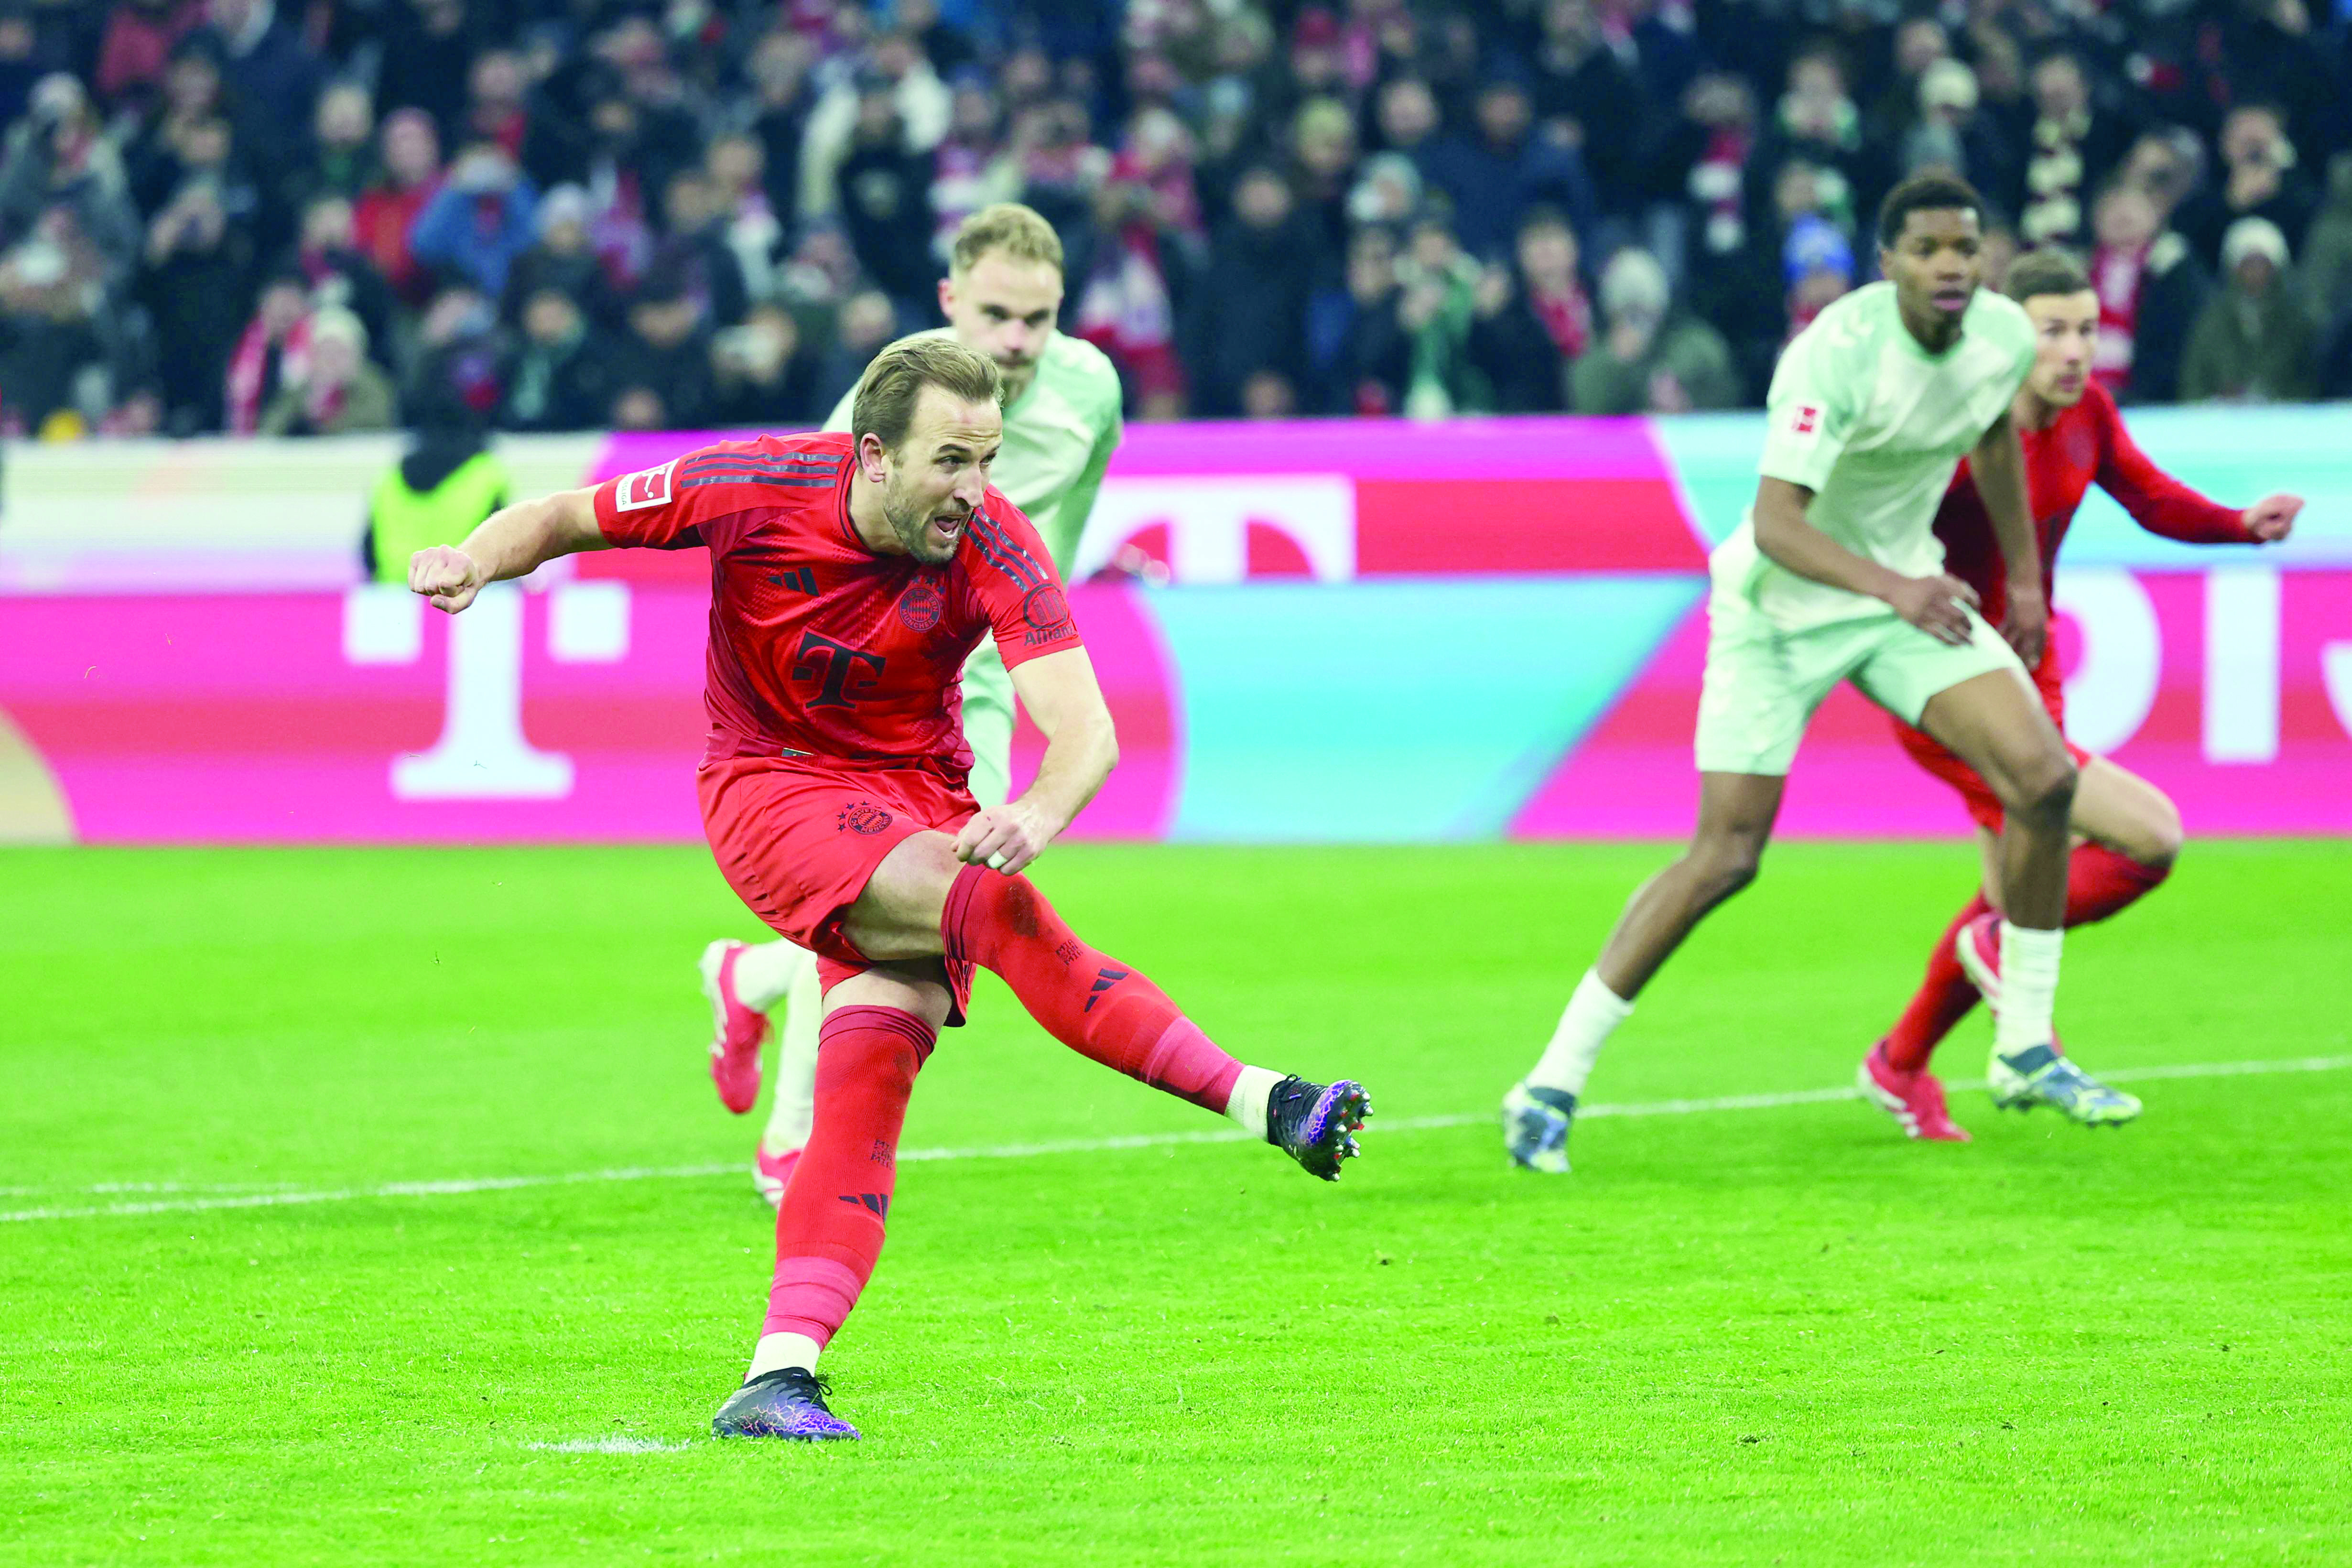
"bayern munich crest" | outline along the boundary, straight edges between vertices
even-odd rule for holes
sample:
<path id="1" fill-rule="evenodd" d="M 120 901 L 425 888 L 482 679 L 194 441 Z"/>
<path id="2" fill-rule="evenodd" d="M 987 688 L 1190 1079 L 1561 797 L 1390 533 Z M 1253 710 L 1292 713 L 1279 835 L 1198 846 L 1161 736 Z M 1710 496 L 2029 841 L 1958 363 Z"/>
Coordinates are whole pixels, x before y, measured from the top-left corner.
<path id="1" fill-rule="evenodd" d="M 944 597 L 938 586 L 928 580 L 918 579 L 902 593 L 897 603 L 898 615 L 906 627 L 916 632 L 928 632 L 940 622 L 944 612 Z"/>
<path id="2" fill-rule="evenodd" d="M 842 810 L 837 816 L 837 826 L 841 831 L 869 836 L 881 832 L 890 825 L 893 815 L 886 809 L 870 801 L 857 801 Z"/>

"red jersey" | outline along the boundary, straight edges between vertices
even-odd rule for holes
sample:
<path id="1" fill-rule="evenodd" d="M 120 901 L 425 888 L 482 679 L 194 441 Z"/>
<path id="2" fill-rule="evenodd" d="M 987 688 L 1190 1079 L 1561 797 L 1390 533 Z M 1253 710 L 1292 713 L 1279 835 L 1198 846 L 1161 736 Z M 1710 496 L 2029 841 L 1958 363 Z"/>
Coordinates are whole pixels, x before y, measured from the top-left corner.
<path id="1" fill-rule="evenodd" d="M 709 549 L 713 580 L 705 701 L 712 727 L 705 758 L 803 757 L 854 768 L 936 763 L 961 779 L 972 762 L 961 726 L 961 669 L 983 636 L 992 634 L 1007 667 L 1081 644 L 1049 554 L 1025 517 L 992 486 L 969 520 L 951 559 L 936 565 L 868 550 L 849 520 L 853 443 L 846 434 L 817 434 L 719 443 L 655 468 L 604 482 L 593 493 L 599 531 L 614 545 Z"/>
<path id="2" fill-rule="evenodd" d="M 2094 382 L 2079 402 L 2042 430 L 2021 430 L 2031 511 L 2036 523 L 2046 595 L 2059 549 L 2087 489 L 2094 481 L 2109 493 L 2145 530 L 2168 538 L 2204 544 L 2252 542 L 2236 509 L 2220 507 L 2158 468 L 2131 440 L 2110 392 Z M 1933 528 L 1945 546 L 1945 570 L 1977 589 L 1984 619 L 1998 627 L 2006 614 L 2006 569 L 1990 520 L 1965 459 L 1939 507 Z"/>

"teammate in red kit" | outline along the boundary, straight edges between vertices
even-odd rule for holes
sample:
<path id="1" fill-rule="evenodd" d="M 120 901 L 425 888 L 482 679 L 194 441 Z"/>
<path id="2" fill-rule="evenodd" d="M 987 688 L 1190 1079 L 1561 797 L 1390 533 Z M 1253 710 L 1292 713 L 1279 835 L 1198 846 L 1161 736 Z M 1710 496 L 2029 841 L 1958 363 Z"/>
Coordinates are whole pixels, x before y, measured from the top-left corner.
<path id="1" fill-rule="evenodd" d="M 1326 1179 L 1335 1179 L 1370 1107 L 1355 1082 L 1314 1083 L 1243 1064 L 1218 1048 L 1141 973 L 1084 943 L 1022 873 L 1093 796 L 1117 758 L 1111 720 L 1047 552 L 1026 519 L 986 479 L 1003 432 L 996 364 L 948 338 L 917 337 L 886 348 L 859 382 L 849 433 L 722 443 L 655 469 L 499 511 L 457 548 L 421 550 L 410 563 L 410 587 L 446 612 L 462 611 L 484 582 L 522 575 L 557 555 L 615 546 L 709 549 L 714 576 L 706 699 L 711 727 L 697 780 L 707 831 L 720 869 L 744 903 L 779 933 L 817 955 L 825 989 L 812 1134 L 782 1199 L 769 1312 L 746 1379 L 712 1421 L 719 1437 L 856 1437 L 830 1410 L 814 1369 L 875 1268 L 895 1186 L 896 1147 L 912 1084 L 942 1025 L 962 1022 L 975 965 L 996 972 L 1045 1029 L 1085 1056 L 1238 1122 Z M 1031 789 L 1008 804 L 980 810 L 967 789 L 958 674 L 982 636 L 992 636 L 1021 699 L 1050 741 Z"/>
<path id="2" fill-rule="evenodd" d="M 2075 264 L 2053 253 L 2035 253 L 2013 264 L 2006 290 L 2024 307 L 2036 329 L 2037 361 L 2014 405 L 2047 585 L 2073 516 L 2093 482 L 2104 487 L 2143 528 L 2168 538 L 2202 544 L 2265 544 L 2285 538 L 2304 502 L 2294 496 L 2274 495 L 2242 511 L 2219 506 L 2162 472 L 2133 444 L 2109 392 L 2090 380 L 2099 329 L 2099 298 Z M 1926 734 L 1897 722 L 1899 742 L 1922 767 L 1959 791 L 1978 829 L 1983 861 L 1982 890 L 1955 918 L 1933 951 L 1925 981 L 1892 1030 L 1867 1056 L 1857 1078 L 1863 1091 L 1916 1138 L 1967 1142 L 1969 1134 L 1949 1118 L 1940 1084 L 1927 1068 L 1935 1045 L 1982 998 L 1999 1009 L 2000 803 L 1978 775 Z M 2071 819 L 2078 841 L 2070 858 L 2064 924 L 2070 927 L 2107 918 L 2154 888 L 2167 877 L 2183 834 L 2174 804 L 2148 781 L 2068 743 L 2080 767 Z M 1945 547 L 1945 570 L 1977 591 L 1985 617 L 2000 622 L 2006 575 L 1989 520 L 1964 465 L 1941 505 L 1935 528 Z M 2047 1096 L 2075 1121 L 2116 1124 L 2138 1114 L 2138 1101 L 2074 1069 L 2062 1095 Z M 2054 639 L 2032 673 L 2051 716 L 2063 723 L 2063 685 Z"/>

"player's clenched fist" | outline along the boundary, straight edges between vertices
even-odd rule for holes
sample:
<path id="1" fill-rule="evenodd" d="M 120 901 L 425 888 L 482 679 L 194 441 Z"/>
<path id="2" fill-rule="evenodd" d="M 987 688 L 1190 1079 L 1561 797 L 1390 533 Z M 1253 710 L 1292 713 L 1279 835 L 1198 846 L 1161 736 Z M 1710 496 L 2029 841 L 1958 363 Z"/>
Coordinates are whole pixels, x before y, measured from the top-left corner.
<path id="1" fill-rule="evenodd" d="M 1968 611 L 1979 603 L 1976 590 L 1956 577 L 1939 574 L 1932 577 L 1904 579 L 1889 596 L 1889 602 L 1902 619 L 1947 644 L 1964 645 L 1971 640 Z"/>
<path id="2" fill-rule="evenodd" d="M 2273 495 L 2247 508 L 2242 516 L 2242 521 L 2247 531 L 2258 543 L 2275 543 L 2287 538 L 2304 504 L 2302 497 L 2290 495 Z"/>
<path id="3" fill-rule="evenodd" d="M 966 823 L 959 834 L 953 850 L 959 860 L 970 864 L 982 864 L 1009 875 L 1024 870 L 1039 856 L 1053 836 L 1033 810 L 1017 801 L 981 810 Z"/>
<path id="4" fill-rule="evenodd" d="M 414 553 L 408 568 L 408 585 L 412 591 L 425 597 L 436 608 L 453 615 L 471 603 L 486 580 L 476 562 L 463 551 L 451 547 L 432 547 Z"/>

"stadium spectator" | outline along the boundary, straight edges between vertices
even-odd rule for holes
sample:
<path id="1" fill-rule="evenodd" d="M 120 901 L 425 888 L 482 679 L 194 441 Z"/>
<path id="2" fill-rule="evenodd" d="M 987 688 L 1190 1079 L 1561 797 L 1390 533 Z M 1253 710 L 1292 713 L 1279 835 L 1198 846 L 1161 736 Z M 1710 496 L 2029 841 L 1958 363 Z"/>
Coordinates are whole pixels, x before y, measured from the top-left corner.
<path id="1" fill-rule="evenodd" d="M 927 155 L 909 149 L 893 83 L 877 77 L 860 88 L 856 120 L 835 171 L 836 188 L 835 204 L 861 267 L 889 297 L 909 327 L 932 319 L 931 298 L 940 272 L 931 246 L 936 225 L 930 204 L 931 172 Z"/>
<path id="2" fill-rule="evenodd" d="M 593 428 L 604 421 L 614 402 L 612 350 L 570 291 L 551 284 L 530 290 L 518 309 L 520 333 L 499 373 L 504 394 L 496 423 L 503 429 L 529 432 L 573 431 Z"/>
<path id="3" fill-rule="evenodd" d="M 1397 243 L 1391 228 L 1369 225 L 1358 231 L 1349 241 L 1342 288 L 1318 296 L 1310 319 L 1308 340 L 1312 367 L 1322 387 L 1321 402 L 1325 413 L 1390 416 L 1400 411 L 1411 375 L 1411 344 L 1398 312 Z"/>
<path id="4" fill-rule="evenodd" d="M 2329 364 L 2339 361 L 2336 346 L 2352 339 L 2352 152 L 2338 152 L 2329 163 L 2327 195 L 2310 229 L 2298 277 L 2306 310 L 2320 329 Z M 2326 396 L 2343 396 L 2332 376 Z"/>
<path id="5" fill-rule="evenodd" d="M 651 276 L 628 308 L 626 325 L 616 348 L 614 423 L 626 429 L 699 428 L 711 415 L 714 399 L 709 325 L 705 304 L 682 273 Z"/>
<path id="6" fill-rule="evenodd" d="M 1895 172 L 1904 175 L 1935 169 L 1958 175 L 1982 190 L 2010 190 L 2019 178 L 2015 154 L 1991 117 L 1980 111 L 1979 88 L 1973 69 L 1958 60 L 1941 59 L 1927 67 L 1918 82 L 1917 115 L 1899 143 Z"/>
<path id="7" fill-rule="evenodd" d="M 1426 179 L 1449 197 L 1454 206 L 1453 234 L 1465 252 L 1475 257 L 1499 256 L 1511 242 L 1525 208 L 1540 201 L 1561 209 L 1580 230 L 1589 232 L 1600 214 L 1581 159 L 1574 148 L 1536 130 L 1528 89 L 1516 78 L 1507 76 L 1490 80 L 1479 89 L 1475 102 L 1475 134 L 1440 141 L 1420 162 Z"/>
<path id="8" fill-rule="evenodd" d="M 223 77 L 247 115 L 245 130 L 264 172 L 273 179 L 283 177 L 294 165 L 324 75 L 320 60 L 296 30 L 277 10 L 275 0 L 208 0 L 206 32 L 220 48 Z"/>
<path id="9" fill-rule="evenodd" d="M 325 195 L 315 200 L 303 211 L 298 241 L 288 266 L 306 278 L 314 306 L 348 308 L 363 325 L 362 346 L 373 346 L 380 362 L 391 364 L 394 303 L 389 285 L 370 259 L 358 249 L 352 204 L 340 195 Z"/>
<path id="10" fill-rule="evenodd" d="M 223 388 L 228 360 L 242 330 L 257 253 L 248 217 L 231 211 L 233 203 L 215 163 L 199 162 L 192 166 L 147 225 L 138 293 L 152 323 L 158 356 L 158 384 L 163 428 L 181 435 L 223 428 Z M 225 121 L 214 120 L 188 139 L 191 152 L 202 157 L 208 143 L 225 160 L 230 134 Z"/>
<path id="11" fill-rule="evenodd" d="M 174 45 L 205 19 L 205 0 L 120 0 L 109 16 L 91 84 L 100 99 L 114 110 L 137 110 L 157 89 Z M 7 112 L 7 106 L 0 103 L 0 112 Z"/>
<path id="12" fill-rule="evenodd" d="M 1349 231 L 1348 202 L 1357 154 L 1353 118 L 1340 101 L 1328 97 L 1307 99 L 1294 117 L 1288 139 L 1291 152 L 1290 178 L 1300 208 L 1318 231 L 1318 249 L 1325 255 L 1339 255 L 1345 247 Z"/>
<path id="13" fill-rule="evenodd" d="M 37 29 L 26 0 L 8 0 L 0 5 L 0 125 L 13 125 L 22 116 L 38 79 L 48 71 L 41 57 Z"/>
<path id="14" fill-rule="evenodd" d="M 1824 308 L 1851 290 L 1855 281 L 1855 262 L 1853 249 L 1843 232 L 1825 219 L 1809 213 L 1791 224 L 1782 248 L 1782 274 L 1786 290 L 1785 338 L 1790 340 L 1809 326 Z"/>
<path id="15" fill-rule="evenodd" d="M 262 287 L 254 315 L 236 341 L 227 368 L 226 391 L 226 429 L 234 435 L 256 434 L 263 411 L 272 406 L 282 388 L 301 380 L 307 353 L 310 305 L 307 281 L 299 273 L 285 272 L 273 276 Z"/>
<path id="16" fill-rule="evenodd" d="M 485 43 L 486 30 L 476 26 L 472 0 L 408 0 L 408 4 L 385 6 L 393 15 L 382 44 L 382 67 L 378 83 L 379 101 L 387 111 L 404 109 L 420 110 L 429 117 L 438 132 L 457 140 L 473 58 Z"/>
<path id="17" fill-rule="evenodd" d="M 494 298 L 501 294 L 509 267 L 532 244 L 536 192 L 512 157 L 495 142 L 480 141 L 467 148 L 451 164 L 446 180 L 423 206 L 409 232 L 409 246 L 415 259 L 448 278 L 461 278 Z"/>
<path id="18" fill-rule="evenodd" d="M 1401 287 L 1397 316 L 1410 343 L 1410 371 L 1400 413 L 1414 418 L 1434 418 L 1454 413 L 1491 411 L 1494 391 L 1470 354 L 1470 339 L 1484 267 L 1462 247 L 1445 219 L 1431 213 L 1415 223 L 1397 267 Z"/>
<path id="19" fill-rule="evenodd" d="M 872 143 L 883 134 L 887 110 L 889 135 L 908 164 L 925 161 L 946 134 L 952 118 L 952 97 L 913 40 L 897 34 L 877 41 L 860 69 L 843 74 L 821 94 L 806 119 L 800 152 L 799 216 L 811 217 L 836 211 L 843 189 L 842 166 L 863 143 L 875 159 L 883 151 Z"/>
<path id="20" fill-rule="evenodd" d="M 491 299 L 473 285 L 460 281 L 439 288 L 424 312 L 418 326 L 416 349 L 403 393 L 403 405 L 412 421 L 463 422 L 487 426 L 503 399 L 502 348 Z"/>
<path id="21" fill-rule="evenodd" d="M 2185 204 L 2176 221 L 2204 266 L 2228 270 L 2220 263 L 2225 234 L 2240 220 L 2250 215 L 2266 219 L 2279 231 L 2292 252 L 2299 250 L 2318 204 L 2315 193 L 2296 163 L 2294 149 L 2286 141 L 2283 112 L 2271 104 L 2248 104 L 2231 109 L 2223 122 L 2220 143 L 2221 166 L 2217 183 Z"/>
<path id="22" fill-rule="evenodd" d="M 1319 265 L 1318 225 L 1297 212 L 1289 184 L 1276 170 L 1261 164 L 1245 173 L 1235 186 L 1234 214 L 1214 239 L 1194 319 L 1199 346 L 1189 358 L 1199 399 L 1194 413 L 1239 413 L 1242 387 L 1255 371 L 1272 369 L 1296 387 L 1302 378 L 1307 302 Z"/>
<path id="23" fill-rule="evenodd" d="M 804 34 L 780 27 L 764 34 L 752 51 L 746 68 L 753 90 L 749 132 L 762 147 L 765 190 L 772 211 L 787 221 L 800 214 L 801 172 L 807 124 L 819 99 L 810 78 L 815 50 Z"/>
<path id="24" fill-rule="evenodd" d="M 2086 273 L 2100 299 L 2100 334 L 2091 375 L 2121 401 L 2170 402 L 2179 394 L 2181 361 L 2189 331 L 2202 307 L 2207 285 L 2180 235 L 2160 227 L 2159 205 L 2144 184 L 2120 177 L 2101 194 L 2094 208 L 2095 246 Z"/>
<path id="25" fill-rule="evenodd" d="M 1534 52 L 1533 109 L 1547 136 L 1559 145 L 1580 149 L 1601 204 L 1612 213 L 1631 218 L 1643 194 L 1642 160 L 1649 149 L 1642 133 L 1648 110 L 1643 82 L 1621 58 L 1606 35 L 1594 0 L 1545 0 L 1540 11 L 1540 35 Z"/>
<path id="26" fill-rule="evenodd" d="M 740 274 L 750 300 L 765 301 L 774 297 L 777 256 L 786 231 L 768 195 L 765 179 L 765 149 L 758 137 L 739 131 L 715 139 L 707 152 L 704 169 L 717 206 L 719 231 Z"/>
<path id="27" fill-rule="evenodd" d="M 934 172 L 929 195 L 936 226 L 931 249 L 943 265 L 954 235 L 967 216 L 992 203 L 1017 199 L 1020 188 L 1019 170 L 1007 155 L 1003 134 L 1003 120 L 997 99 L 983 77 L 971 76 L 954 83 L 949 130 L 934 152 Z"/>
<path id="28" fill-rule="evenodd" d="M 1780 192 L 1792 171 L 1803 170 L 1811 185 L 1801 209 L 1818 214 L 1849 237 L 1855 234 L 1861 216 L 1871 213 L 1888 181 L 1884 157 L 1863 139 L 1861 114 L 1849 92 L 1845 64 L 1834 47 L 1822 44 L 1808 48 L 1790 62 L 1786 88 L 1753 158 L 1751 180 L 1760 189 Z M 1794 217 L 1783 199 L 1784 216 Z"/>
<path id="29" fill-rule="evenodd" d="M 1731 406 L 1739 397 L 1740 382 L 1729 350 L 1719 332 L 1694 316 L 1672 313 L 1669 283 L 1663 266 L 1645 251 L 1628 246 L 1612 256 L 1601 277 L 1601 300 L 1603 329 L 1592 350 L 1578 359 L 1568 372 L 1571 411 L 1583 414 L 1675 413 Z"/>
<path id="30" fill-rule="evenodd" d="M 650 269 L 676 280 L 695 297 L 702 320 L 714 330 L 740 323 L 751 302 L 740 266 L 726 238 L 725 216 L 715 184 L 701 170 L 688 170 L 673 175 L 665 194 L 666 237 L 657 245 Z"/>
<path id="31" fill-rule="evenodd" d="M 710 422 L 719 425 L 795 429 L 812 428 L 822 422 L 827 411 L 818 405 L 814 393 L 817 367 L 803 350 L 798 325 L 789 312 L 772 304 L 755 307 L 742 323 L 715 335 L 711 347 L 713 397 Z"/>
<path id="32" fill-rule="evenodd" d="M 368 331 L 356 314 L 341 307 L 327 306 L 315 310 L 309 320 L 303 353 L 281 376 L 279 389 L 260 417 L 257 434 L 267 436 L 325 435 L 388 430 L 396 426 L 397 407 L 391 380 L 368 359 Z"/>
<path id="33" fill-rule="evenodd" d="M 1075 302 L 1065 306 L 1066 329 L 1093 343 L 1112 360 L 1140 417 L 1152 420 L 1181 416 L 1187 385 L 1175 341 L 1176 287 L 1171 277 L 1171 266 L 1189 273 L 1194 241 L 1179 225 L 1164 218 L 1171 205 L 1198 220 L 1188 202 L 1170 197 L 1151 183 L 1150 167 L 1132 154 L 1123 154 L 1098 189 L 1083 243 L 1066 251 Z M 1188 172 L 1181 190 L 1186 198 L 1191 191 Z"/>
<path id="34" fill-rule="evenodd" d="M 887 296 L 868 288 L 847 296 L 840 307 L 831 352 L 821 361 L 814 406 L 830 410 L 856 383 L 875 353 L 899 334 L 895 308 Z"/>
<path id="35" fill-rule="evenodd" d="M 2181 371 L 2180 393 L 2184 401 L 2268 402 L 2312 398 L 2317 392 L 2315 332 L 2294 290 L 2287 272 L 2291 252 L 2276 225 L 2260 216 L 2238 218 L 2226 234 L 2221 246 L 2222 285 L 2200 316 L 2190 334 Z"/>
<path id="36" fill-rule="evenodd" d="M 538 238 L 509 267 L 502 299 L 501 318 L 510 325 L 520 322 L 530 298 L 551 288 L 564 294 L 590 323 L 606 328 L 618 322 L 620 310 L 603 262 L 593 252 L 589 228 L 592 204 L 580 186 L 566 184 L 549 191 L 533 212 Z"/>
<path id="37" fill-rule="evenodd" d="M 1472 361 L 1488 381 L 1496 410 L 1517 413 L 1561 412 L 1567 407 L 1567 371 L 1591 346 L 1595 325 L 1591 305 L 1580 274 L 1580 251 L 1573 228 L 1558 210 L 1538 206 L 1523 217 L 1517 237 L 1514 267 L 1490 267 L 1478 285 L 1470 347 Z"/>
<path id="38" fill-rule="evenodd" d="M 381 177 L 381 165 L 376 151 L 373 107 L 366 88 L 353 81 L 337 81 L 321 90 L 313 117 L 311 144 L 308 156 L 285 183 L 285 201 L 289 207 L 299 212 L 318 197 L 332 195 L 355 203 Z"/>
<path id="39" fill-rule="evenodd" d="M 2080 57 L 2061 47 L 2034 64 L 2030 79 L 2034 112 L 2021 188 L 2016 194 L 2021 240 L 2028 246 L 2080 241 L 2086 226 L 2088 200 L 2124 153 L 2129 139 L 2127 130 L 2114 114 L 2095 106 L 2091 80 Z"/>
<path id="40" fill-rule="evenodd" d="M 369 256 L 403 301 L 412 307 L 423 304 L 431 292 L 432 276 L 412 249 L 410 235 L 419 215 L 440 185 L 439 138 L 429 117 L 421 110 L 404 107 L 386 115 L 380 128 L 381 172 L 353 204 L 357 245 Z"/>

